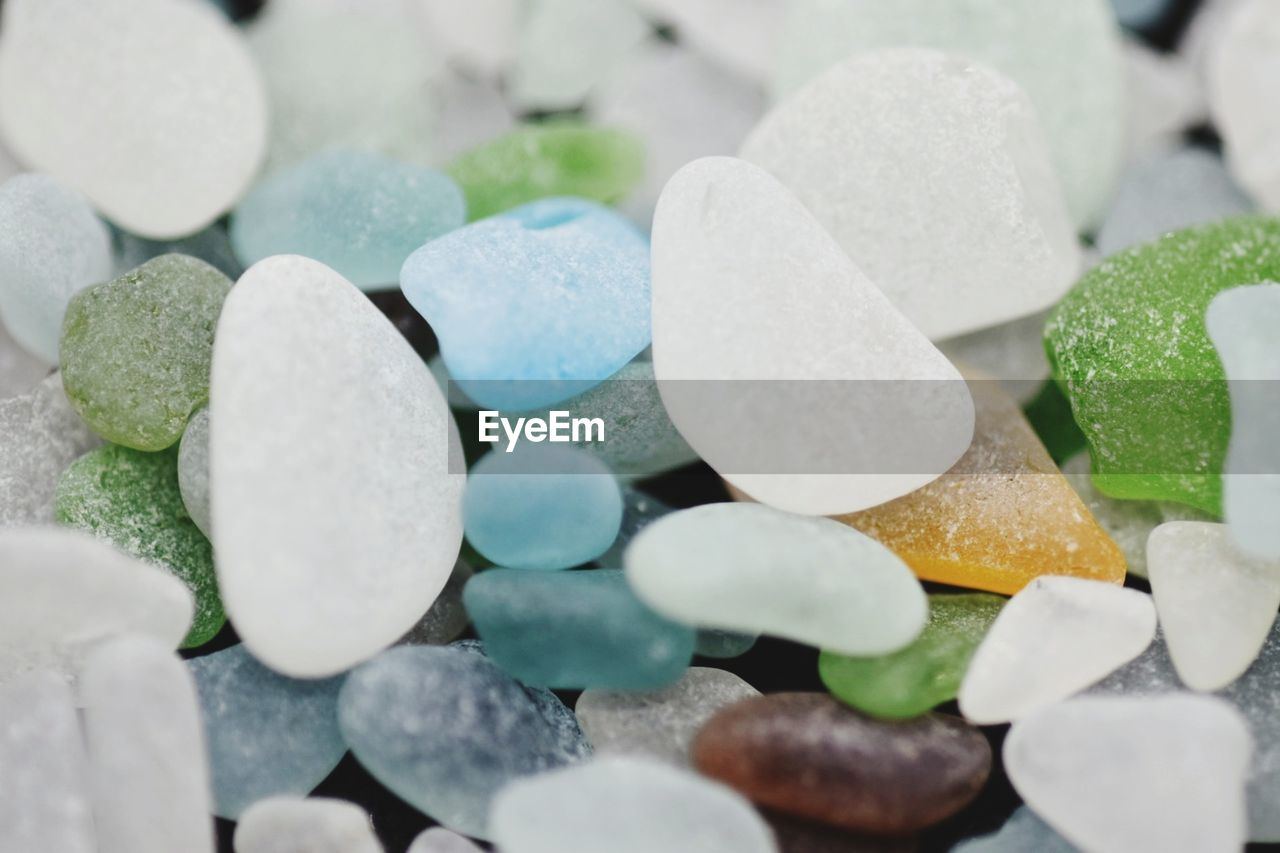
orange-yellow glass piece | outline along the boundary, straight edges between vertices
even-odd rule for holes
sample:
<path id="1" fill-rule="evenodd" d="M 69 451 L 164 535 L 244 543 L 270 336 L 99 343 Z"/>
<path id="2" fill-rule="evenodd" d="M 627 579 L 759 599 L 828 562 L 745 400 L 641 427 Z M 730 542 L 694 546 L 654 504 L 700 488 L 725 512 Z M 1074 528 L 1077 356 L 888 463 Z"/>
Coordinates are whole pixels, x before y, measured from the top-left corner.
<path id="1" fill-rule="evenodd" d="M 976 410 L 975 434 L 970 448 L 948 472 L 925 487 L 881 506 L 836 518 L 881 541 L 903 559 L 921 579 L 1013 595 L 1036 577 L 1053 573 L 1122 584 L 1127 566 L 1121 550 L 1097 523 L 1055 464 L 1014 400 L 993 380 L 970 382 Z"/>

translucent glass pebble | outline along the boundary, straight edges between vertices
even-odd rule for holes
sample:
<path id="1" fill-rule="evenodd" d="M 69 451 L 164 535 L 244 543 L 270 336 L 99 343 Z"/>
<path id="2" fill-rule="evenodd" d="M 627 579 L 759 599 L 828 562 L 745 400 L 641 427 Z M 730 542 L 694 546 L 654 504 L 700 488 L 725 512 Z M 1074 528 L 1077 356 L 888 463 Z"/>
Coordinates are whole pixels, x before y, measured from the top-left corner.
<path id="1" fill-rule="evenodd" d="M 440 47 L 448 58 L 465 69 L 486 77 L 495 77 L 508 66 L 514 56 L 519 17 L 525 6 L 525 0 L 469 0 L 465 4 L 452 0 L 416 0 L 413 7 L 424 30 Z"/>
<path id="2" fill-rule="evenodd" d="M 472 469 L 464 498 L 464 518 L 467 539 L 480 553 L 498 565 L 523 569 L 560 569 L 583 564 L 601 555 L 616 539 L 624 510 L 618 484 L 608 468 L 589 452 L 570 447 L 524 443 L 509 454 L 498 448 L 485 455 Z"/>
<path id="3" fill-rule="evenodd" d="M 1063 473 L 1099 525 L 1123 552 L 1127 573 L 1144 578 L 1148 577 L 1147 556 L 1147 540 L 1152 530 L 1166 520 L 1160 504 L 1151 501 L 1121 500 L 1110 498 L 1098 491 L 1093 485 L 1091 477 L 1091 466 L 1088 454 L 1083 452 L 1075 455 L 1062 464 Z"/>
<path id="4" fill-rule="evenodd" d="M 489 838 L 489 800 L 506 782 L 577 762 L 591 753 L 572 713 L 550 693 L 523 687 L 476 650 L 460 647 L 398 646 L 357 668 L 348 677 L 339 697 L 339 719 L 344 739 L 365 768 L 397 795 L 451 829 L 476 837 Z"/>
<path id="5" fill-rule="evenodd" d="M 644 529 L 625 552 L 626 577 L 641 599 L 664 615 L 691 625 L 771 634 L 856 655 L 876 655 L 896 651 L 913 641 L 925 626 L 927 603 L 923 590 L 903 562 L 873 540 L 832 520 L 791 515 L 756 504 L 712 504 L 672 513 Z"/>
<path id="6" fill-rule="evenodd" d="M 266 144 L 268 110 L 261 77 L 238 31 L 212 4 L 161 0 L 108 0 L 86 4 L 77 0 L 16 0 L 6 6 L 0 55 L 0 132 L 17 157 L 30 168 L 50 174 L 81 191 L 113 222 L 139 235 L 160 238 L 182 236 L 203 228 L 231 207 L 247 187 L 259 167 Z"/>
<path id="7" fill-rule="evenodd" d="M 1207 691 L 1222 689 L 1244 673 L 1257 656 L 1272 628 L 1280 602 L 1280 560 L 1266 563 L 1243 556 L 1232 547 L 1226 526 L 1209 522 L 1186 521 L 1163 524 L 1152 531 L 1148 545 L 1148 564 L 1153 597 L 1173 664 L 1183 682 L 1193 689 Z"/>
<path id="8" fill-rule="evenodd" d="M 29 527 L 0 530 L 0 635 L 0 684 L 36 668 L 74 678 L 93 643 L 123 633 L 147 635 L 170 648 L 176 647 L 187 633 L 193 611 L 192 597 L 182 583 L 161 569 L 142 562 L 85 533 L 50 527 Z"/>
<path id="9" fill-rule="evenodd" d="M 1017 720 L 1038 709 L 1071 696 L 1098 681 L 1148 648 L 1156 632 L 1156 611 L 1150 596 L 1138 591 L 1078 578 L 1048 576 L 1036 579 L 1005 605 L 970 661 L 958 695 L 960 710 L 973 723 L 984 725 Z"/>
<path id="10" fill-rule="evenodd" d="M 493 807 L 493 838 L 505 853 L 647 853 L 658 851 L 697 851 L 701 853 L 776 853 L 777 848 L 769 828 L 746 800 L 729 788 L 692 773 L 638 757 L 602 757 L 582 765 L 514 783 L 503 789 Z"/>
<path id="11" fill-rule="evenodd" d="M 525 110 L 551 110 L 572 108 L 580 104 L 595 83 L 611 74 L 651 31 L 630 0 L 531 0 L 520 20 L 513 63 L 507 74 L 507 95 L 514 105 Z"/>
<path id="12" fill-rule="evenodd" d="M 762 119 L 742 145 L 741 156 L 775 174 L 805 205 L 903 314 L 933 340 L 956 336 L 1046 309 L 1068 289 L 1080 267 L 1079 248 L 1036 112 L 1018 85 L 995 70 L 932 50 L 894 49 L 860 55 L 833 67 L 784 100 Z M 923 210 L 947 210 L 946 216 L 922 216 Z"/>
<path id="13" fill-rule="evenodd" d="M 29 352 L 48 365 L 58 362 L 58 346 L 66 305 L 79 290 L 112 278 L 111 240 L 104 224 L 96 217 L 83 196 L 53 178 L 35 174 L 19 174 L 0 184 L 0 227 L 7 238 L 0 242 L 0 319 L 11 336 Z"/>
<path id="14" fill-rule="evenodd" d="M 1121 180 L 1116 197 L 1103 220 L 1096 239 L 1097 248 L 1106 256 L 1134 245 L 1151 241 L 1170 231 L 1251 212 L 1254 206 L 1233 181 L 1219 157 L 1204 149 L 1185 147 L 1159 150 L 1130 166 Z"/>
<path id="15" fill-rule="evenodd" d="M 466 197 L 468 214 L 471 219 L 481 219 L 537 199 L 558 196 L 576 196 L 609 204 L 622 198 L 639 183 L 644 173 L 644 146 L 631 134 L 620 130 L 568 121 L 558 121 L 520 126 L 459 156 L 448 167 L 447 172 L 462 188 Z"/>
<path id="16" fill-rule="evenodd" d="M 1121 24 L 1127 27 L 1139 28 L 1150 25 L 1156 22 L 1170 4 L 1169 0 L 1111 0 L 1112 5 Z"/>
<path id="17" fill-rule="evenodd" d="M 1053 370 L 1071 402 L 1075 419 L 1088 439 L 1094 464 L 1094 484 L 1105 494 L 1118 498 L 1172 501 L 1188 504 L 1211 514 L 1221 513 L 1221 473 L 1230 431 L 1229 401 L 1222 366 L 1206 332 L 1203 319 L 1212 297 L 1231 287 L 1280 280 L 1280 221 L 1257 217 L 1244 217 L 1187 229 L 1111 257 L 1085 275 L 1051 314 L 1044 335 Z"/>
<path id="18" fill-rule="evenodd" d="M 107 440 L 140 450 L 159 451 L 177 443 L 191 414 L 209 399 L 209 373 L 214 331 L 221 308 L 232 282 L 212 266 L 188 256 L 173 254 L 156 258 L 114 280 L 94 286 L 78 294 L 68 306 L 62 330 L 60 361 L 67 396 L 88 424 Z"/>
<path id="19" fill-rule="evenodd" d="M 441 827 L 432 827 L 419 834 L 413 841 L 406 853 L 483 853 L 482 849 L 465 837 Z"/>
<path id="20" fill-rule="evenodd" d="M 1024 805 L 1017 808 L 997 832 L 964 841 L 952 849 L 955 853 L 1044 853 L 1077 853 L 1078 848 L 1060 835 L 1029 808 Z"/>
<path id="21" fill-rule="evenodd" d="M 264 173 L 269 174 L 334 146 L 369 149 L 410 163 L 428 160 L 432 118 L 431 83 L 439 72 L 440 58 L 423 40 L 406 3 L 370 1 L 359 5 L 307 0 L 279 0 L 255 18 L 247 30 L 248 43 L 260 67 L 271 104 L 270 142 Z"/>
<path id="22" fill-rule="evenodd" d="M 1127 37 L 1123 46 L 1129 93 L 1129 157 L 1129 163 L 1159 149 L 1181 146 L 1184 134 L 1189 130 L 1208 121 L 1208 107 L 1202 78 L 1194 64 L 1184 54 L 1162 52 L 1137 39 Z"/>
<path id="23" fill-rule="evenodd" d="M 937 346 L 952 362 L 987 377 L 998 379 L 1009 394 L 1023 406 L 1032 401 L 1049 375 L 1049 367 L 1043 344 L 1043 327 L 1049 311 L 1042 311 L 1022 318 L 967 334 L 939 341 Z"/>
<path id="24" fill-rule="evenodd" d="M 5 796 L 0 797 L 0 849 L 14 853 L 33 851 L 57 851 L 61 853 L 97 853 L 84 741 L 78 724 L 76 705 L 70 688 L 57 676 L 38 670 L 11 684 L 0 685 L 0 767 L 5 767 Z"/>
<path id="25" fill-rule="evenodd" d="M 493 409 L 521 410 L 550 405 L 591 387 L 615 373 L 650 343 L 648 242 L 636 228 L 613 211 L 583 199 L 557 198 L 534 202 L 444 235 L 414 252 L 405 263 L 399 281 L 407 299 L 435 330 L 448 371 L 478 403 Z"/>
<path id="26" fill-rule="evenodd" d="M 435 600 L 415 625 L 401 638 L 400 643 L 440 645 L 449 643 L 463 633 L 470 621 L 463 603 L 463 589 L 473 575 L 473 571 L 468 563 L 459 557 L 447 583 Z"/>
<path id="27" fill-rule="evenodd" d="M 219 222 L 193 234 L 178 238 L 165 240 L 153 240 L 116 229 L 116 258 L 118 272 L 127 272 L 157 257 L 168 254 L 181 254 L 196 258 L 214 267 L 232 280 L 238 279 L 245 269 L 233 252 L 227 229 Z"/>
<path id="28" fill-rule="evenodd" d="M 166 645 L 150 637 L 126 636 L 103 643 L 87 657 L 80 682 L 99 853 L 214 853 L 214 840 L 208 772 L 195 685 L 182 662 Z"/>
<path id="29" fill-rule="evenodd" d="M 220 586 L 236 629 L 253 654 L 273 669 L 296 678 L 335 675 L 397 640 L 422 616 L 449 578 L 461 545 L 463 465 L 456 427 L 442 395 L 420 357 L 358 289 L 323 264 L 298 256 L 279 256 L 259 262 L 241 277 L 225 305 L 214 350 L 211 387 L 216 410 L 210 422 L 210 498 Z"/>
<path id="30" fill-rule="evenodd" d="M 471 79 L 458 73 L 449 73 L 435 82 L 434 89 L 437 103 L 435 127 L 431 138 L 432 164 L 448 164 L 466 152 L 510 132 L 515 125 L 515 118 L 496 81 Z M 453 5 L 448 0 L 438 5 Z M 469 3 L 468 8 L 477 4 Z"/>
<path id="31" fill-rule="evenodd" d="M 648 692 L 615 691 L 588 689 L 579 696 L 575 706 L 576 715 L 597 753 L 637 755 L 679 766 L 690 766 L 689 746 L 698 730 L 720 709 L 741 700 L 760 695 L 759 691 L 733 673 L 708 667 L 691 667 L 672 686 Z"/>
<path id="32" fill-rule="evenodd" d="M 803 0 L 790 4 L 773 77 L 774 95 L 787 95 L 835 63 L 850 56 L 875 49 L 911 45 L 952 52 L 1000 70 L 1026 91 L 1044 128 L 1073 220 L 1082 227 L 1096 220 L 1109 200 L 1124 159 L 1126 95 L 1120 33 L 1109 0 L 1036 0 L 1012 3 L 1002 0 L 869 0 L 857 3 L 829 3 L 824 0 Z"/>
<path id="33" fill-rule="evenodd" d="M 353 149 L 330 149 L 277 173 L 256 186 L 236 208 L 229 231 L 237 257 L 247 266 L 275 254 L 299 254 L 322 262 L 364 290 L 395 288 L 404 259 L 423 244 L 465 223 L 465 204 L 460 190 L 450 178 L 428 168 L 399 162 L 372 152 Z"/>
<path id="34" fill-rule="evenodd" d="M 570 689 L 592 688 L 638 690 L 658 688 L 676 681 L 687 668 L 695 647 L 694 629 L 669 621 L 648 608 L 631 592 L 621 571 L 604 569 L 551 573 L 496 568 L 482 573 L 469 582 L 463 594 L 466 608 L 491 660 L 525 685 Z"/>
<path id="35" fill-rule="evenodd" d="M 187 512 L 200 531 L 209 537 L 211 531 L 208 480 L 208 451 L 209 407 L 203 407 L 190 418 L 180 441 L 178 455 L 178 478 L 180 493 Z"/>
<path id="36" fill-rule="evenodd" d="M 839 519 L 881 542 L 905 560 L 922 579 L 1009 594 L 1015 593 L 1038 575 L 1063 574 L 1119 583 L 1125 575 L 1124 555 L 1092 517 L 1057 468 L 1016 403 L 996 381 L 980 379 L 969 383 L 978 416 L 974 439 L 962 458 L 944 475 L 920 489 L 888 503 Z"/>
<path id="37" fill-rule="evenodd" d="M 734 658 L 743 655 L 755 645 L 760 637 L 754 633 L 744 633 L 715 629 L 702 629 L 697 632 L 695 653 L 700 656 L 715 658 Z"/>
<path id="38" fill-rule="evenodd" d="M 1244 718 L 1226 702 L 1212 697 L 1175 696 L 1156 698 L 1081 698 L 1049 707 L 1014 725 L 1004 743 L 1004 764 L 1015 789 L 1048 824 L 1081 848 L 1102 853 L 1127 853 L 1134 850 L 1186 851 L 1239 850 L 1246 840 L 1245 786 L 1251 742 Z"/>
<path id="39" fill-rule="evenodd" d="M 272 795 L 306 795 L 330 773 L 346 752 L 337 721 L 337 697 L 343 679 L 297 680 L 282 676 L 261 665 L 242 644 L 187 661 L 199 695 L 212 779 L 214 814 L 235 821 L 252 803 Z"/>
<path id="40" fill-rule="evenodd" d="M 1280 210 L 1280 172 L 1274 154 L 1280 135 L 1280 126 L 1270 105 L 1276 86 L 1280 84 L 1280 64 L 1275 60 L 1280 44 L 1280 16 L 1269 0 L 1242 0 L 1224 12 L 1221 24 L 1210 38 L 1205 69 L 1211 113 L 1215 124 L 1224 141 L 1227 161 L 1232 173 L 1263 209 Z"/>
<path id="41" fill-rule="evenodd" d="M 0 434 L 5 438 L 0 444 L 0 526 L 34 523 L 51 523 L 54 519 L 54 496 L 58 480 L 66 468 L 77 458 L 102 443 L 71 406 L 64 393 L 60 375 L 54 373 L 24 395 L 0 401 Z"/>
<path id="42" fill-rule="evenodd" d="M 160 453 L 145 453 L 116 445 L 107 445 L 76 460 L 60 477 L 55 498 L 55 513 L 58 524 L 92 533 L 132 555 L 170 571 L 189 587 L 195 597 L 195 611 L 191 627 L 183 646 L 197 647 L 213 637 L 226 621 L 215 574 L 211 545 L 187 514 L 178 486 L 176 449 Z"/>
<path id="43" fill-rule="evenodd" d="M 938 477 L 961 456 L 972 438 L 972 401 L 956 370 L 858 269 L 794 196 L 764 169 L 734 158 L 710 157 L 686 165 L 666 184 L 655 215 L 653 235 L 653 361 L 660 394 L 676 428 L 714 470 L 757 500 L 788 511 L 817 514 L 857 511 L 913 491 Z M 859 423 L 859 440 L 849 440 L 848 423 Z M 804 299 L 795 297 L 796 281 L 804 281 Z M 811 418 L 796 418 L 797 409 L 815 412 Z"/>
<path id="44" fill-rule="evenodd" d="M 1208 308 L 1205 320 L 1207 332 L 1227 374 L 1231 413 L 1231 433 L 1224 465 L 1223 507 L 1233 543 L 1243 552 L 1258 559 L 1280 561 L 1280 457 L 1275 438 L 1280 432 L 1280 299 L 1280 284 L 1271 283 L 1232 289 L 1216 295 Z"/>
<path id="45" fill-rule="evenodd" d="M 384 853 L 368 814 L 359 806 L 343 800 L 327 798 L 274 797 L 256 802 L 242 817 L 236 827 L 233 841 L 236 853 L 366 853 Z"/>
<path id="46" fill-rule="evenodd" d="M 852 657 L 824 651 L 819 660 L 819 674 L 829 690 L 843 701 L 869 714 L 890 719 L 916 717 L 943 703 L 955 698 L 971 658 L 1004 604 L 1004 598 L 985 594 L 936 594 L 929 597 L 929 618 L 923 633 L 910 645 L 895 653 L 880 657 Z"/>

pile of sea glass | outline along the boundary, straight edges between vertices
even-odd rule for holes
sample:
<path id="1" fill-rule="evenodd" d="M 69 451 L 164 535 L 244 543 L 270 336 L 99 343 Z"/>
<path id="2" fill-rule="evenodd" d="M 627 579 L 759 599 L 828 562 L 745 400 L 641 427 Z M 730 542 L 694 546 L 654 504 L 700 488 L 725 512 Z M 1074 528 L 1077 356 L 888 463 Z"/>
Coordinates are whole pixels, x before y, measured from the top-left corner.
<path id="1" fill-rule="evenodd" d="M 1226 851 L 1280 839 L 1280 220 L 1280 88 L 1280 1 L 1247 0 L 269 0 L 260 8 L 200 0 L 4 0 L 0 37 L 0 853 L 466 853 L 829 853 L 833 851 Z M 599 417 L 607 438 L 484 444 L 474 428 L 480 410 L 532 417 L 562 409 Z M 931 387 L 910 401 L 814 389 Z"/>

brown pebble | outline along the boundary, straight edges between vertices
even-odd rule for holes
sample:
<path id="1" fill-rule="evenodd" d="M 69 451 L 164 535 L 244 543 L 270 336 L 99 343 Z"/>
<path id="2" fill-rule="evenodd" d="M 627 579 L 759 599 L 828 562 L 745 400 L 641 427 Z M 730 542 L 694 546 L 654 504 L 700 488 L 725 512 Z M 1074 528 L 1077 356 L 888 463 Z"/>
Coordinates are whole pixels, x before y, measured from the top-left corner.
<path id="1" fill-rule="evenodd" d="M 906 721 L 883 721 L 864 716 L 824 693 L 780 693 L 744 700 L 719 712 L 701 728 L 691 748 L 695 766 L 703 773 L 724 782 L 757 803 L 785 813 L 860 832 L 885 835 L 906 835 L 943 820 L 965 807 L 981 790 L 991 770 L 991 748 L 981 733 L 958 718 L 936 713 Z"/>

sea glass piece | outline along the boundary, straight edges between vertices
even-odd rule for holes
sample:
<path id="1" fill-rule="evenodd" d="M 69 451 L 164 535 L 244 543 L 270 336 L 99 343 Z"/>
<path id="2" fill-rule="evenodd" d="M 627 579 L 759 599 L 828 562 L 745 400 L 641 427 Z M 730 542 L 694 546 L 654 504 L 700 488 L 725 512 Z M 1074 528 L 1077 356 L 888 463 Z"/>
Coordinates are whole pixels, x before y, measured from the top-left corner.
<path id="1" fill-rule="evenodd" d="M 690 772 L 640 758 L 615 756 L 599 758 L 588 763 L 512 783 L 501 791 L 493 807 L 493 837 L 504 853 L 594 853 L 606 849 L 614 853 L 697 850 L 701 853 L 776 853 L 777 848 L 769 828 L 746 800 L 728 788 Z"/>
<path id="2" fill-rule="evenodd" d="M 898 48 L 857 55 L 823 73 L 774 107 L 743 142 L 740 156 L 767 169 L 791 190 L 898 309 L 934 341 L 1000 324 L 1048 308 L 1069 288 L 1080 268 L 1079 248 L 1049 151 L 1032 104 L 1016 83 L 991 68 L 933 50 Z M 947 210 L 946 216 L 920 216 L 921 210 Z"/>
<path id="3" fill-rule="evenodd" d="M 744 654 L 754 646 L 759 638 L 758 634 L 737 632 L 717 629 L 702 629 L 697 632 L 695 651 L 696 655 L 713 658 L 735 658 Z"/>
<path id="4" fill-rule="evenodd" d="M 1024 805 L 1017 808 L 1005 823 L 994 833 L 963 841 L 953 849 L 954 853 L 1028 853 L 1032 851 L 1039 853 L 1078 853 L 1079 848 L 1067 841 L 1030 809 Z"/>
<path id="5" fill-rule="evenodd" d="M 974 332 L 940 341 L 936 345 L 954 364 L 963 365 L 966 370 L 999 380 L 1006 391 L 1019 403 L 1025 406 L 1035 398 L 1050 373 L 1043 343 L 1043 327 L 1049 311 L 1042 311 L 1034 314 Z"/>
<path id="6" fill-rule="evenodd" d="M 483 853 L 482 849 L 465 837 L 442 827 L 432 827 L 417 835 L 405 853 Z"/>
<path id="7" fill-rule="evenodd" d="M 48 175 L 22 174 L 11 177 L 0 186 L 0 228 L 7 237 L 0 245 L 0 320 L 14 340 L 46 365 L 56 364 L 64 313 L 71 298 L 83 288 L 112 278 L 111 240 L 104 224 L 96 217 L 83 196 Z"/>
<path id="8" fill-rule="evenodd" d="M 424 645 L 444 645 L 454 640 L 464 632 L 470 621 L 463 602 L 463 589 L 474 573 L 468 562 L 459 557 L 444 588 L 414 627 L 410 629 L 400 641 L 405 644 Z"/>
<path id="9" fill-rule="evenodd" d="M 160 453 L 145 453 L 117 445 L 107 445 L 76 460 L 61 476 L 54 501 L 57 523 L 90 533 L 147 562 L 163 567 L 184 582 L 194 595 L 195 612 L 183 647 L 197 647 L 212 638 L 227 620 L 219 594 L 210 544 L 187 514 L 178 486 L 176 449 Z"/>
<path id="10" fill-rule="evenodd" d="M 717 711 L 736 702 L 760 695 L 759 691 L 733 673 L 718 669 L 692 666 L 671 686 L 658 690 L 641 692 L 588 689 L 579 696 L 575 706 L 575 713 L 597 754 L 618 754 L 643 756 L 678 766 L 690 766 L 689 746 L 695 734 Z"/>
<path id="11" fill-rule="evenodd" d="M 1169 0 L 1111 0 L 1118 19 L 1123 26 L 1134 28 L 1141 28 L 1155 23 L 1170 5 Z"/>
<path id="12" fill-rule="evenodd" d="M 1113 256 L 1085 275 L 1051 314 L 1044 336 L 1054 373 L 1071 402 L 1075 419 L 1089 440 L 1096 487 L 1111 497 L 1183 502 L 1214 515 L 1221 515 L 1221 474 L 1230 431 L 1229 399 L 1223 368 L 1203 325 L 1206 308 L 1218 292 L 1242 285 L 1280 280 L 1280 221 L 1261 217 L 1242 217 L 1178 231 L 1159 240 Z"/>
<path id="13" fill-rule="evenodd" d="M 159 238 L 179 237 L 200 230 L 231 207 L 248 186 L 260 164 L 267 141 L 267 104 L 262 80 L 239 31 L 212 4 L 161 0 L 110 0 L 86 4 L 75 0 L 16 0 L 5 7 L 0 55 L 0 132 L 17 157 L 31 169 L 47 173 L 84 193 L 107 218 L 138 235 Z"/>
<path id="14" fill-rule="evenodd" d="M 212 781 L 214 814 L 233 821 L 255 802 L 273 795 L 306 795 L 330 773 L 346 752 L 337 721 L 337 698 L 343 679 L 297 680 L 273 672 L 254 659 L 242 643 L 186 662 L 199 693 Z"/>
<path id="15" fill-rule="evenodd" d="M 50 364 L 30 353 L 15 340 L 1 322 L 0 324 L 0 403 L 25 394 L 35 388 L 50 372 Z"/>
<path id="16" fill-rule="evenodd" d="M 275 254 L 298 254 L 322 262 L 364 290 L 395 288 L 403 261 L 423 244 L 465 223 L 465 204 L 459 187 L 445 175 L 427 168 L 396 161 L 372 152 L 355 149 L 329 149 L 275 174 L 256 186 L 236 208 L 229 232 L 238 258 L 247 266 Z"/>
<path id="17" fill-rule="evenodd" d="M 444 77 L 438 78 L 434 86 L 437 116 L 431 141 L 432 163 L 442 167 L 463 154 L 511 131 L 517 122 L 496 81 L 470 78 L 459 73 L 447 73 Z M 479 4 L 456 4 L 444 0 L 435 4 L 455 6 L 461 9 L 470 8 Z"/>
<path id="18" fill-rule="evenodd" d="M 686 671 L 694 651 L 695 637 L 692 628 L 666 620 L 639 601 L 629 588 L 621 571 L 604 569 L 558 573 L 531 572 L 514 569 L 496 569 L 481 573 L 468 583 L 463 595 L 466 608 L 491 659 L 517 680 L 528 686 L 573 689 L 647 690 L 673 683 Z"/>
<path id="19" fill-rule="evenodd" d="M 628 581 L 641 599 L 665 616 L 690 625 L 771 634 L 849 654 L 876 655 L 897 651 L 913 641 L 925 626 L 927 603 L 923 590 L 902 561 L 872 539 L 830 520 L 787 514 L 762 505 L 725 503 L 704 505 L 673 513 L 649 525 L 633 540 L 624 557 Z"/>
<path id="20" fill-rule="evenodd" d="M 428 36 L 438 44 L 448 59 L 468 70 L 485 77 L 495 77 L 509 65 L 515 53 L 519 16 L 525 6 L 525 0 L 469 0 L 465 4 L 452 0 L 416 0 L 413 6 Z"/>
<path id="21" fill-rule="evenodd" d="M 1186 55 L 1157 50 L 1138 38 L 1126 37 L 1123 48 L 1128 87 L 1129 162 L 1160 149 L 1180 146 L 1187 131 L 1209 120 L 1209 110 L 1202 77 Z"/>
<path id="22" fill-rule="evenodd" d="M 1095 521 L 1055 465 L 1016 404 L 996 381 L 979 379 L 969 383 L 978 416 L 973 443 L 953 468 L 937 480 L 910 494 L 864 512 L 838 518 L 879 541 L 900 556 L 922 579 L 1008 594 L 1015 593 L 1039 575 L 1064 574 L 1117 583 L 1124 581 L 1125 563 L 1120 550 Z"/>
<path id="23" fill-rule="evenodd" d="M 929 597 L 929 616 L 924 631 L 912 644 L 894 654 L 878 657 L 852 657 L 824 651 L 819 660 L 819 673 L 825 685 L 837 698 L 866 713 L 888 719 L 906 719 L 919 716 L 955 698 L 971 658 L 1004 604 L 1004 598 L 986 594 L 934 594 Z"/>
<path id="24" fill-rule="evenodd" d="M 1139 591 L 1075 577 L 1046 576 L 1036 579 L 1006 604 L 972 657 L 958 694 L 960 710 L 969 721 L 985 726 L 1016 720 L 1083 690 L 1142 653 L 1151 644 L 1156 632 L 1156 611 L 1150 596 Z"/>
<path id="25" fill-rule="evenodd" d="M 552 693 L 523 687 L 477 650 L 469 647 L 397 646 L 350 672 L 339 696 L 339 720 L 343 737 L 366 770 L 400 797 L 453 830 L 479 838 L 489 838 L 489 807 L 491 799 L 506 782 L 571 764 L 588 756 L 591 750 L 572 713 Z"/>
<path id="26" fill-rule="evenodd" d="M 183 503 L 191 519 L 206 537 L 210 535 L 211 529 L 208 478 L 208 452 L 209 408 L 205 406 L 191 416 L 180 440 L 178 455 L 178 474 L 179 488 Z"/>
<path id="27" fill-rule="evenodd" d="M 913 491 L 938 477 L 962 455 L 972 436 L 972 401 L 957 371 L 854 265 L 805 208 L 778 180 L 757 166 L 732 158 L 711 156 L 684 166 L 666 186 L 655 215 L 653 237 L 653 360 L 660 393 L 673 423 L 692 447 L 715 471 L 757 500 L 786 511 L 815 515 L 857 511 Z M 849 423 L 859 424 L 858 440 L 849 440 Z"/>
<path id="28" fill-rule="evenodd" d="M 102 443 L 74 410 L 63 391 L 60 374 L 52 374 L 24 395 L 0 401 L 0 434 L 5 437 L 0 443 L 0 527 L 23 524 L 45 524 L 54 522 L 54 497 L 58 481 L 65 469 L 79 457 Z"/>
<path id="29" fill-rule="evenodd" d="M 1166 520 L 1161 504 L 1152 501 L 1122 500 L 1110 498 L 1098 491 L 1092 483 L 1090 461 L 1087 453 L 1078 453 L 1061 465 L 1063 473 L 1099 525 L 1116 544 L 1124 555 L 1128 574 L 1144 578 L 1148 577 L 1147 554 L 1147 540 L 1152 530 Z"/>
<path id="30" fill-rule="evenodd" d="M 638 7 L 656 22 L 674 28 L 681 43 L 687 43 L 698 52 L 757 83 L 763 82 L 773 68 L 777 44 L 788 0 L 636 0 Z"/>
<path id="31" fill-rule="evenodd" d="M 216 410 L 210 422 L 210 493 L 219 582 L 239 636 L 260 661 L 287 676 L 316 678 L 337 674 L 394 642 L 415 624 L 448 581 L 462 538 L 461 495 L 464 471 L 457 429 L 443 397 L 421 358 L 358 289 L 323 264 L 298 256 L 280 256 L 259 262 L 239 280 L 224 308 L 214 352 L 211 387 Z"/>
<path id="32" fill-rule="evenodd" d="M 1175 696 L 1155 698 L 1085 697 L 1049 707 L 1014 725 L 1004 744 L 1004 764 L 1015 788 L 1033 810 L 1068 840 L 1087 850 L 1114 853 L 1143 849 L 1173 851 L 1240 850 L 1246 839 L 1245 785 L 1250 751 L 1249 733 L 1244 718 L 1226 702 L 1212 697 Z"/>
<path id="33" fill-rule="evenodd" d="M 641 179 L 644 173 L 644 149 L 641 141 L 629 133 L 617 129 L 566 121 L 522 125 L 457 157 L 446 170 L 465 192 L 468 216 L 475 221 L 541 198 L 560 196 L 576 196 L 608 204 L 623 198 Z"/>
<path id="34" fill-rule="evenodd" d="M 384 849 L 377 839 L 369 815 L 360 807 L 344 800 L 325 798 L 272 797 L 255 803 L 242 817 L 236 827 L 233 841 L 236 853 L 383 853 Z"/>
<path id="35" fill-rule="evenodd" d="M 196 258 L 209 264 L 234 281 L 243 273 L 244 268 L 234 254 L 227 229 L 220 223 L 215 223 L 200 231 L 183 237 L 165 240 L 154 240 L 115 229 L 117 271 L 124 272 L 134 269 L 159 256 L 176 253 Z"/>

